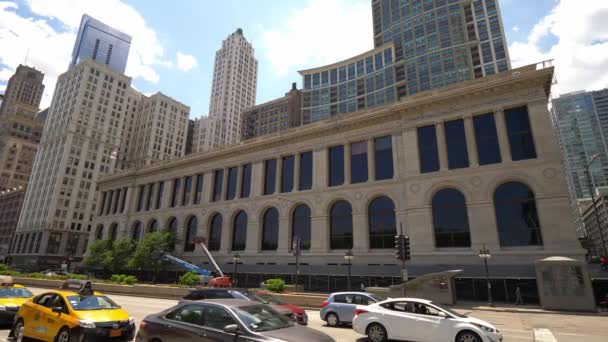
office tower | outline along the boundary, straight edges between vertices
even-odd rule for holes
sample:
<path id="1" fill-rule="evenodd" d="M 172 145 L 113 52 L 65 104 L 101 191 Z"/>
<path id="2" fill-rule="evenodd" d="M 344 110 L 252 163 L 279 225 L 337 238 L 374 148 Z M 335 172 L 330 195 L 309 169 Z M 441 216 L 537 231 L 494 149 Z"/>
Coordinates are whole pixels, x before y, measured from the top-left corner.
<path id="1" fill-rule="evenodd" d="M 44 88 L 43 82 L 44 74 L 36 69 L 27 66 L 19 65 L 15 73 L 9 80 L 3 104 L 0 108 L 0 164 L 0 192 L 26 186 L 29 179 L 44 123 L 44 116 L 36 115 L 41 99 Z"/>
<path id="2" fill-rule="evenodd" d="M 130 36 L 97 20 L 84 13 L 82 17 L 76 41 L 73 49 L 70 67 L 73 67 L 85 59 L 90 58 L 97 62 L 108 66 L 113 70 L 121 74 L 124 74 L 126 67 L 131 41 Z"/>
<path id="3" fill-rule="evenodd" d="M 186 142 L 185 153 L 187 155 L 192 153 L 194 149 L 194 142 L 195 130 L 194 132 L 195 126 L 195 121 L 190 119 L 189 118 L 188 123 L 186 138 Z"/>
<path id="4" fill-rule="evenodd" d="M 134 166 L 150 165 L 156 162 L 160 161 L 173 159 L 185 155 L 186 144 L 186 140 L 188 128 L 189 107 L 159 92 L 149 97 L 142 96 L 138 118 L 133 137 L 125 140 L 130 147 L 130 157 Z"/>
<path id="5" fill-rule="evenodd" d="M 33 116 L 39 111 L 39 107 L 44 89 L 43 80 L 45 75 L 37 69 L 19 64 L 15 73 L 9 79 L 4 95 L 4 99 L 0 108 L 0 117 L 18 113 Z"/>
<path id="6" fill-rule="evenodd" d="M 301 125 L 302 120 L 301 115 L 301 91 L 296 88 L 296 83 L 292 83 L 292 88 L 285 96 L 247 109 L 241 113 L 241 140 L 251 139 L 260 136 L 273 133 L 279 131 L 284 131 L 291 127 L 295 127 Z"/>
<path id="7" fill-rule="evenodd" d="M 254 56 L 254 50 L 252 46 L 243 35 L 243 31 L 239 28 L 222 42 L 222 47 L 216 52 L 209 110 L 209 116 L 212 120 L 199 126 L 199 130 L 208 129 L 208 131 L 198 133 L 199 139 L 204 138 L 206 142 L 197 144 L 197 151 L 205 151 L 216 147 L 238 143 L 240 139 L 240 113 L 255 104 L 256 96 L 257 74 L 258 63 Z"/>
<path id="8" fill-rule="evenodd" d="M 18 222 L 20 211 L 21 210 L 26 189 L 21 186 L 15 188 L 0 191 L 0 258 L 5 259 L 5 257 L 9 255 L 11 242 Z"/>

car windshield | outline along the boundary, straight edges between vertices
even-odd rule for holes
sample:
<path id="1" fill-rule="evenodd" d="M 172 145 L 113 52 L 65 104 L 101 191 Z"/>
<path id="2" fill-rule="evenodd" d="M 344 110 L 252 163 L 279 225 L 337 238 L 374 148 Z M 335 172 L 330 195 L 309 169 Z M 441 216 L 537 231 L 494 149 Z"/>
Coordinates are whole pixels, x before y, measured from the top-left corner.
<path id="1" fill-rule="evenodd" d="M 28 290 L 24 288 L 0 288 L 0 298 L 29 298 L 33 296 L 33 294 Z"/>
<path id="2" fill-rule="evenodd" d="M 250 306 L 235 307 L 233 309 L 241 321 L 250 329 L 256 332 L 274 330 L 285 328 L 293 326 L 294 323 L 289 320 L 284 316 L 266 305 L 252 305 Z"/>
<path id="3" fill-rule="evenodd" d="M 252 299 L 256 300 L 265 304 L 278 305 L 286 304 L 285 303 L 277 297 L 273 295 L 264 293 L 258 293 L 251 295 Z"/>
<path id="4" fill-rule="evenodd" d="M 372 294 L 368 295 L 377 302 L 380 302 L 385 300 L 388 298 L 381 296 Z"/>
<path id="5" fill-rule="evenodd" d="M 105 296 L 68 296 L 67 298 L 71 306 L 75 310 L 94 310 L 117 309 L 121 307 Z"/>
<path id="6" fill-rule="evenodd" d="M 443 310 L 456 317 L 462 318 L 466 318 L 467 316 L 460 314 L 450 309 L 443 306 L 439 305 L 436 303 L 432 302 L 431 304 L 442 310 Z"/>

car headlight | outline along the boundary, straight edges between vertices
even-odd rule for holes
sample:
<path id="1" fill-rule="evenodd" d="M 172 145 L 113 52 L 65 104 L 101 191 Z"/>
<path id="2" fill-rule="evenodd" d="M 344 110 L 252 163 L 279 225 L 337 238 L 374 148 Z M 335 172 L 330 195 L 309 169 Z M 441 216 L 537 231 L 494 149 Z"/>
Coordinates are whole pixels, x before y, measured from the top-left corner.
<path id="1" fill-rule="evenodd" d="M 79 323 L 80 326 L 84 328 L 95 328 L 95 322 L 91 320 L 80 320 Z"/>
<path id="2" fill-rule="evenodd" d="M 2 305 L 0 305 L 0 310 L 2 311 L 6 311 L 6 307 Z"/>
<path id="3" fill-rule="evenodd" d="M 134 325 L 135 323 L 135 321 L 133 317 L 129 317 L 129 323 L 130 325 Z"/>
<path id="4" fill-rule="evenodd" d="M 475 323 L 472 323 L 476 326 L 482 330 L 482 331 L 490 333 L 495 333 L 496 331 L 495 329 L 487 326 Z"/>

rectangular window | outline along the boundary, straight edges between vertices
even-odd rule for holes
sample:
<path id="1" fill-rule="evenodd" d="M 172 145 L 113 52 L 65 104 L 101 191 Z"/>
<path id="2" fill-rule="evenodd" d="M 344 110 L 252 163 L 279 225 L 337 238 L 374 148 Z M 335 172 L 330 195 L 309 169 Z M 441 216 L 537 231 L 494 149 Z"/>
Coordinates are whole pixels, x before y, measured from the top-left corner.
<path id="1" fill-rule="evenodd" d="M 219 169 L 214 171 L 214 182 L 213 195 L 212 200 L 213 202 L 221 200 L 222 191 L 223 183 L 223 175 L 224 171 L 223 169 Z"/>
<path id="2" fill-rule="evenodd" d="M 526 106 L 505 110 L 504 114 L 511 152 L 512 160 L 515 161 L 536 158 L 535 146 L 529 121 L 528 110 Z"/>
<path id="3" fill-rule="evenodd" d="M 304 76 L 304 88 L 306 89 L 310 89 L 311 87 L 311 75 L 309 74 Z"/>
<path id="4" fill-rule="evenodd" d="M 151 184 L 148 184 L 147 196 L 146 203 L 146 211 L 150 210 L 151 206 L 152 208 L 153 195 L 154 183 L 149 183 Z"/>
<path id="5" fill-rule="evenodd" d="M 351 157 L 351 183 L 358 183 L 367 182 L 368 178 L 368 164 L 367 145 L 367 141 L 362 141 L 360 142 L 351 143 L 350 148 L 351 154 L 350 159 Z"/>
<path id="6" fill-rule="evenodd" d="M 122 197 L 120 207 L 121 205 L 120 212 L 123 213 L 124 213 L 126 205 L 126 197 L 128 188 L 126 187 L 125 186 L 122 190 Z"/>
<path id="7" fill-rule="evenodd" d="M 48 238 L 46 254 L 56 254 L 59 252 L 60 242 L 61 244 L 62 233 L 51 233 Z"/>
<path id="8" fill-rule="evenodd" d="M 393 160 L 392 149 L 392 136 L 385 136 L 374 139 L 375 156 L 375 179 L 377 180 L 392 179 L 394 174 Z"/>
<path id="9" fill-rule="evenodd" d="M 276 186 L 276 159 L 270 159 L 265 161 L 265 172 L 264 191 L 264 195 L 274 194 Z"/>
<path id="10" fill-rule="evenodd" d="M 328 152 L 329 162 L 329 186 L 338 186 L 344 184 L 344 146 L 341 145 L 339 146 L 330 147 Z"/>
<path id="11" fill-rule="evenodd" d="M 338 83 L 337 81 L 338 79 L 337 73 L 337 69 L 331 69 L 330 72 L 330 81 L 332 85 L 334 85 Z"/>
<path id="12" fill-rule="evenodd" d="M 457 120 L 449 121 L 444 123 L 445 136 L 448 160 L 448 168 L 450 169 L 465 168 L 469 166 L 469 162 L 465 132 L 464 127 L 464 122 L 461 118 Z"/>
<path id="13" fill-rule="evenodd" d="M 237 177 L 238 171 L 237 167 L 232 167 L 228 169 L 228 180 L 227 187 L 226 200 L 231 200 L 235 198 L 236 197 Z"/>
<path id="14" fill-rule="evenodd" d="M 251 181 L 252 165 L 250 164 L 246 164 L 242 166 L 242 182 L 240 198 L 248 198 L 250 195 Z"/>
<path id="15" fill-rule="evenodd" d="M 200 204 L 202 195 L 203 185 L 203 174 L 198 174 L 196 178 L 196 191 L 194 200 L 194 204 Z"/>
<path id="16" fill-rule="evenodd" d="M 190 204 L 191 193 L 192 187 L 192 176 L 188 176 L 184 177 L 184 188 L 182 196 L 182 206 L 186 206 Z"/>
<path id="17" fill-rule="evenodd" d="M 160 181 L 162 182 L 159 182 L 157 195 L 156 202 L 156 209 L 160 209 L 162 205 L 162 203 L 164 192 L 164 181 Z"/>
<path id="18" fill-rule="evenodd" d="M 284 193 L 293 191 L 294 175 L 294 163 L 295 159 L 294 156 L 287 156 L 282 158 L 282 163 L 281 186 L 281 192 Z"/>
<path id="19" fill-rule="evenodd" d="M 307 151 L 309 152 L 304 152 L 300 154 L 300 163 L 299 168 L 300 166 L 299 185 L 299 190 L 309 190 L 312 188 L 313 162 L 313 155 L 312 151 Z"/>
<path id="20" fill-rule="evenodd" d="M 106 204 L 105 213 L 105 215 L 108 215 L 110 212 L 111 205 L 114 198 L 115 191 L 113 190 L 109 192 L 108 201 Z"/>
<path id="21" fill-rule="evenodd" d="M 439 161 L 435 125 L 428 126 L 420 127 L 417 129 L 418 141 L 418 146 L 420 165 L 420 172 L 423 173 L 438 171 L 439 169 Z"/>
<path id="22" fill-rule="evenodd" d="M 175 178 L 173 184 L 173 188 L 171 200 L 171 208 L 175 207 L 177 205 L 178 199 L 178 195 L 181 184 L 181 178 Z"/>
<path id="23" fill-rule="evenodd" d="M 102 192 L 102 198 L 99 211 L 98 210 L 98 215 L 102 215 L 103 214 L 103 210 L 105 203 L 107 195 L 107 192 Z"/>
<path id="24" fill-rule="evenodd" d="M 117 189 L 119 190 L 116 190 L 116 196 L 115 194 L 116 199 L 113 204 L 112 213 L 115 214 L 117 213 L 118 207 L 119 202 L 121 197 L 121 189 Z"/>
<path id="25" fill-rule="evenodd" d="M 487 113 L 489 114 L 478 115 L 473 118 L 477 150 L 478 153 L 479 165 L 487 165 L 501 162 L 501 158 L 499 144 L 495 122 L 494 113 Z"/>
<path id="26" fill-rule="evenodd" d="M 137 211 L 141 211 L 143 209 L 144 191 L 145 188 L 144 185 L 140 185 L 138 190 L 137 209 Z"/>

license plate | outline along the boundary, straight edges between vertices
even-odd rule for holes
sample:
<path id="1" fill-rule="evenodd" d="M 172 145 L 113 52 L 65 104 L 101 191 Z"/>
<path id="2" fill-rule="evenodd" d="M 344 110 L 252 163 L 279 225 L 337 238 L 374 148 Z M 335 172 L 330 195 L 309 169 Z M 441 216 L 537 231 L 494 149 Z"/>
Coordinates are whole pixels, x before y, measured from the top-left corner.
<path id="1" fill-rule="evenodd" d="M 112 329 L 111 331 L 110 329 L 110 333 L 109 336 L 112 337 L 116 337 L 121 336 L 122 333 L 120 329 Z"/>

